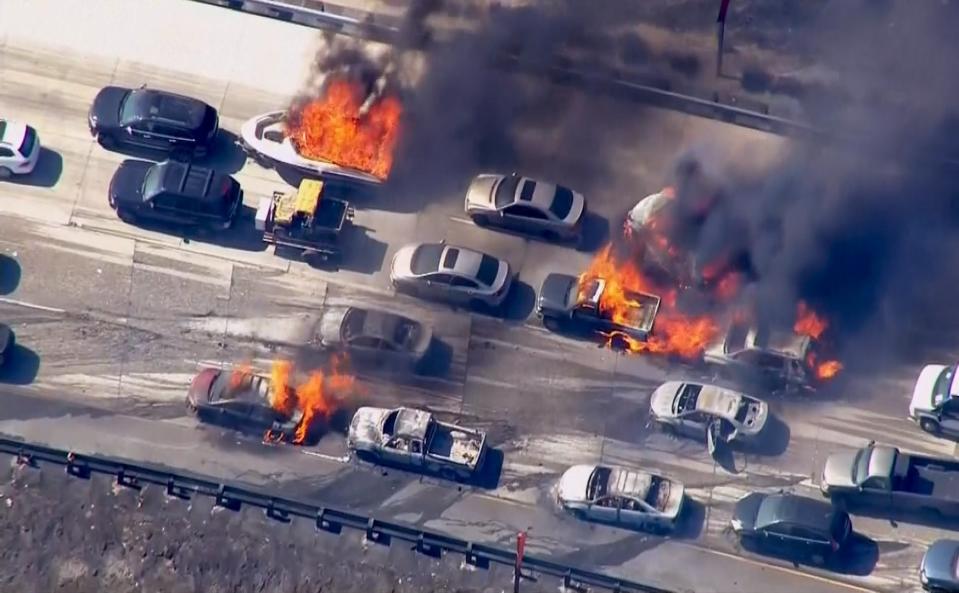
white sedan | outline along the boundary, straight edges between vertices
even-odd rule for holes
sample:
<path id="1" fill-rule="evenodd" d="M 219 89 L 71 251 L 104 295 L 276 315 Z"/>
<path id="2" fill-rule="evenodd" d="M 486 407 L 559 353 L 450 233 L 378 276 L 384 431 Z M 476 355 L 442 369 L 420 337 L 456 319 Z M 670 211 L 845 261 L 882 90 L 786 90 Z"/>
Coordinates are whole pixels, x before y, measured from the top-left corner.
<path id="1" fill-rule="evenodd" d="M 738 392 L 717 386 L 692 382 L 669 381 L 663 384 L 653 392 L 650 402 L 651 416 L 660 426 L 696 439 L 705 439 L 711 424 L 718 420 L 722 425 L 720 429 L 723 440 L 729 442 L 755 439 L 762 431 L 768 419 L 768 407 L 765 402 Z"/>
<path id="2" fill-rule="evenodd" d="M 39 159 L 40 149 L 40 142 L 39 137 L 35 129 L 25 124 L 7 120 L 0 119 L 0 179 L 8 178 L 14 175 L 26 175 L 33 171 Z"/>
<path id="3" fill-rule="evenodd" d="M 564 510 L 579 518 L 660 532 L 672 531 L 683 508 L 685 489 L 682 484 L 651 473 L 629 468 L 592 465 L 577 465 L 570 468 L 560 477 L 557 494 L 557 501 Z"/>

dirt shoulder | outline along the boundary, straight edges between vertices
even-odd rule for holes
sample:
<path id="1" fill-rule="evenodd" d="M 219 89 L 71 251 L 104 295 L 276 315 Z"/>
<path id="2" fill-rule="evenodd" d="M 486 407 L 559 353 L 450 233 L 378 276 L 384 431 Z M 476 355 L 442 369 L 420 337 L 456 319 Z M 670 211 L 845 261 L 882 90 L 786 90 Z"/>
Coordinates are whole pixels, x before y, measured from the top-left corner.
<path id="1" fill-rule="evenodd" d="M 160 489 L 133 490 L 118 486 L 102 475 L 83 481 L 51 466 L 40 469 L 17 467 L 9 456 L 0 456 L 4 474 L 0 486 L 0 592 L 126 593 L 130 592 L 183 593 L 205 592 L 336 593 L 481 593 L 511 589 L 513 571 L 500 565 L 481 569 L 465 566 L 460 555 L 437 559 L 412 551 L 408 544 L 383 545 L 364 541 L 363 533 L 346 529 L 339 535 L 317 530 L 311 522 L 295 520 L 287 524 L 270 518 L 251 508 L 237 512 L 213 508 L 213 498 L 199 497 L 190 502 L 168 496 Z M 541 583 L 524 583 L 523 592 L 557 590 L 558 583 L 546 580 Z"/>

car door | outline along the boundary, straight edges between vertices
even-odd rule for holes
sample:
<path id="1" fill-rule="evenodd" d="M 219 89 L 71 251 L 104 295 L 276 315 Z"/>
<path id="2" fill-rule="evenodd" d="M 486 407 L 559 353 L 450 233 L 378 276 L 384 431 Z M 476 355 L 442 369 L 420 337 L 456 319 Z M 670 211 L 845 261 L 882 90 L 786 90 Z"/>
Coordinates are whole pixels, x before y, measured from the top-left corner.
<path id="1" fill-rule="evenodd" d="M 397 464 L 410 465 L 410 445 L 409 440 L 398 436 L 393 436 L 387 442 L 385 446 L 381 449 L 380 455 L 385 459 Z"/>
<path id="2" fill-rule="evenodd" d="M 680 417 L 680 422 L 678 426 L 679 432 L 692 438 L 699 439 L 705 438 L 706 434 L 706 430 L 710 421 L 710 416 L 704 412 L 700 411 L 694 411 Z"/>
<path id="3" fill-rule="evenodd" d="M 623 497 L 618 520 L 622 523 L 637 528 L 641 528 L 653 526 L 657 523 L 657 518 L 643 501 L 629 497 Z"/>
<path id="4" fill-rule="evenodd" d="M 797 554 L 804 558 L 810 558 L 818 555 L 822 559 L 831 551 L 831 543 L 828 536 L 822 534 L 811 528 L 797 525 L 792 528 L 792 535 L 795 548 Z"/>
<path id="5" fill-rule="evenodd" d="M 446 301 L 450 300 L 450 284 L 453 279 L 452 275 L 445 273 L 434 273 L 422 277 L 418 286 L 418 293 L 422 296 L 428 298 Z"/>
<path id="6" fill-rule="evenodd" d="M 153 121 L 141 120 L 131 123 L 126 129 L 128 143 L 146 148 L 161 148 L 166 149 L 166 141 L 161 141 L 155 134 Z"/>
<path id="7" fill-rule="evenodd" d="M 939 421 L 942 432 L 954 437 L 959 437 L 959 398 L 954 397 L 947 400 L 942 404 Z"/>
<path id="8" fill-rule="evenodd" d="M 379 353 L 381 342 L 378 338 L 371 336 L 357 336 L 350 339 L 348 343 L 350 355 L 357 359 L 361 359 L 368 362 L 376 359 Z"/>
<path id="9" fill-rule="evenodd" d="M 797 546 L 797 541 L 793 534 L 793 525 L 786 523 L 777 523 L 767 527 L 760 532 L 761 536 L 758 540 L 759 545 L 764 551 L 779 555 L 790 556 L 794 556 Z"/>
<path id="10" fill-rule="evenodd" d="M 520 203 L 507 206 L 502 210 L 503 214 L 503 222 L 506 227 L 517 231 L 531 233 L 541 232 L 551 227 L 550 221 L 547 215 L 538 209 L 530 205 Z"/>
<path id="11" fill-rule="evenodd" d="M 588 516 L 593 520 L 602 522 L 613 523 L 618 522 L 620 497 L 612 496 L 605 496 L 596 500 L 589 505 Z"/>
<path id="12" fill-rule="evenodd" d="M 450 286 L 450 294 L 451 300 L 462 303 L 466 303 L 475 298 L 482 298 L 483 295 L 478 293 L 479 285 L 477 282 L 471 279 L 459 276 L 453 277 Z"/>

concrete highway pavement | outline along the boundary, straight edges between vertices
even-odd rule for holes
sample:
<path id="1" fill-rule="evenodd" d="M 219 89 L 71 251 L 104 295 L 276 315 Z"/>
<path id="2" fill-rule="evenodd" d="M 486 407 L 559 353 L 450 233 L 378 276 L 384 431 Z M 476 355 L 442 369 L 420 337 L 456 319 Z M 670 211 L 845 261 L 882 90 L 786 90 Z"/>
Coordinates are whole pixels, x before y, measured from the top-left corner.
<path id="1" fill-rule="evenodd" d="M 817 496 L 815 480 L 826 454 L 879 436 L 907 449 L 952 455 L 953 445 L 926 437 L 902 417 L 914 369 L 892 369 L 881 377 L 854 377 L 845 391 L 811 402 L 771 401 L 783 423 L 778 450 L 737 455 L 729 472 L 712 461 L 701 444 L 670 438 L 647 427 L 648 392 L 659 381 L 689 372 L 651 357 L 626 357 L 550 333 L 525 317 L 531 305 L 529 289 L 514 296 L 505 320 L 392 296 L 383 269 L 393 250 L 405 241 L 448 238 L 507 257 L 532 288 L 550 271 L 585 266 L 589 254 L 478 229 L 460 220 L 461 194 L 432 202 L 422 213 L 394 212 L 388 202 L 359 204 L 356 223 L 367 228 L 351 245 L 360 256 L 339 272 L 323 272 L 273 256 L 240 231 L 217 243 L 131 227 L 117 220 L 104 199 L 107 183 L 121 156 L 97 147 L 86 130 L 85 111 L 97 89 L 113 80 L 150 84 L 203 97 L 221 109 L 225 128 L 288 101 L 282 94 L 266 95 L 232 79 L 236 66 L 183 75 L 162 68 L 166 55 L 147 49 L 154 33 L 147 29 L 138 49 L 127 54 L 119 42 L 111 51 L 154 63 L 117 62 L 69 37 L 57 39 L 75 44 L 71 56 L 37 46 L 54 38 L 14 39 L 7 30 L 0 65 L 0 111 L 36 125 L 48 151 L 36 176 L 0 187 L 0 246 L 9 257 L 1 315 L 15 326 L 22 348 L 9 382 L 30 385 L 8 393 L 0 431 L 79 450 L 98 451 L 282 487 L 298 493 L 482 540 L 508 542 L 518 529 L 531 528 L 530 549 L 661 585 L 702 591 L 847 590 L 851 585 L 900 591 L 916 587 L 915 568 L 925 545 L 943 531 L 854 517 L 855 527 L 871 540 L 860 547 L 861 562 L 843 574 L 797 571 L 785 564 L 743 555 L 723 532 L 734 500 L 749 490 L 787 488 Z M 453 349 L 449 372 L 439 378 L 390 382 L 387 377 L 363 376 L 364 400 L 389 404 L 416 404 L 487 429 L 504 458 L 501 475 L 486 487 L 464 488 L 413 475 L 345 462 L 343 438 L 333 433 L 308 452 L 270 446 L 194 426 L 182 407 L 184 390 L 198 362 L 267 362 L 274 354 L 247 334 L 249 326 L 343 302 L 363 302 L 395 307 L 433 323 Z M 596 462 L 645 464 L 686 482 L 699 508 L 680 537 L 666 539 L 577 522 L 559 515 L 550 504 L 550 491 L 559 473 L 570 463 Z M 734 128 L 577 95 L 573 100 L 600 108 L 636 113 L 648 133 L 621 148 L 622 173 L 589 193 L 592 208 L 615 223 L 634 199 L 658 188 L 673 157 L 687 146 L 712 141 L 772 154 L 780 142 Z M 276 64 L 299 64 L 297 54 L 313 34 L 296 28 L 277 30 L 270 21 L 243 16 L 266 27 L 243 22 L 244 35 L 273 50 Z M 250 201 L 286 184 L 275 174 L 222 150 L 217 163 L 236 171 Z M 576 168 L 559 156 L 538 174 L 576 184 Z M 192 24 L 186 2 L 155 18 Z M 287 88 L 294 88 L 300 69 L 286 65 L 270 71 L 274 79 L 284 67 Z M 688 566 L 709 567 L 701 574 L 689 574 Z"/>

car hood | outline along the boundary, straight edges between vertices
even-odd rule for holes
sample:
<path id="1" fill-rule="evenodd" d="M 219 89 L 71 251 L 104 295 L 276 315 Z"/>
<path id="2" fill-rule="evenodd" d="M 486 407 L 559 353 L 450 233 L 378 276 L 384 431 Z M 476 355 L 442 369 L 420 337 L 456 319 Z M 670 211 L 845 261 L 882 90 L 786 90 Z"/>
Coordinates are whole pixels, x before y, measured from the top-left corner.
<path id="1" fill-rule="evenodd" d="M 97 127 L 102 128 L 118 127 L 120 120 L 120 111 L 121 105 L 124 99 L 129 93 L 130 89 L 112 86 L 107 86 L 100 90 L 94 99 L 89 112 L 89 116 L 91 123 L 95 123 Z"/>
<path id="2" fill-rule="evenodd" d="M 733 519 L 740 522 L 744 530 L 750 530 L 754 528 L 759 509 L 762 503 L 766 499 L 766 494 L 758 492 L 753 492 L 739 499 L 734 506 L 733 515 Z"/>
<path id="3" fill-rule="evenodd" d="M 573 195 L 573 202 L 570 210 L 564 220 L 566 223 L 572 225 L 577 223 L 582 217 L 585 211 L 586 205 L 586 201 L 583 194 L 570 190 Z"/>
<path id="4" fill-rule="evenodd" d="M 411 267 L 413 256 L 417 246 L 415 245 L 406 245 L 397 250 L 391 262 L 390 275 L 392 279 L 401 278 L 408 278 L 413 277 Z"/>
<path id="5" fill-rule="evenodd" d="M 367 407 L 361 407 L 356 411 L 350 425 L 348 439 L 352 443 L 363 442 L 372 443 L 376 443 L 380 442 L 382 435 L 382 426 L 384 421 L 391 411 L 391 410 L 383 408 Z"/>
<path id="6" fill-rule="evenodd" d="M 147 173 L 154 164 L 149 162 L 136 160 L 124 160 L 112 177 L 109 187 L 110 196 L 115 203 L 140 204 L 143 200 L 142 188 Z"/>
<path id="7" fill-rule="evenodd" d="M 678 381 L 669 381 L 659 386 L 652 394 L 650 398 L 650 408 L 655 417 L 662 418 L 669 418 L 674 416 L 672 409 L 677 394 L 682 383 Z"/>
<path id="8" fill-rule="evenodd" d="M 914 416 L 918 411 L 927 412 L 933 410 L 933 391 L 936 381 L 940 375 L 947 367 L 944 365 L 935 364 L 937 365 L 926 365 L 922 370 L 915 384 L 909 408 L 910 414 Z"/>
<path id="9" fill-rule="evenodd" d="M 349 308 L 344 306 L 333 306 L 326 309 L 322 314 L 316 330 L 317 337 L 324 346 L 338 346 L 341 342 L 341 330 L 344 318 Z"/>
<path id="10" fill-rule="evenodd" d="M 504 176 L 491 174 L 480 174 L 471 183 L 467 192 L 466 199 L 466 204 L 467 208 L 482 209 L 495 209 L 494 198 L 493 191 L 498 182 L 505 178 Z"/>
<path id="11" fill-rule="evenodd" d="M 586 497 L 587 491 L 588 481 L 592 474 L 597 467 L 593 465 L 575 465 L 566 470 L 559 479 L 557 494 L 559 500 L 564 503 L 577 502 L 582 503 L 587 501 Z"/>
<path id="12" fill-rule="evenodd" d="M 853 480 L 853 468 L 856 456 L 856 452 L 841 452 L 832 454 L 828 457 L 824 466 L 822 477 L 824 484 L 831 487 L 854 488 L 856 485 Z"/>

